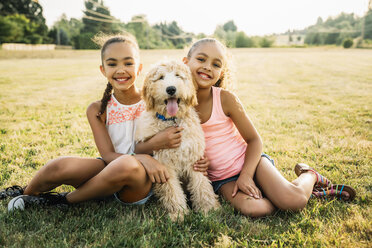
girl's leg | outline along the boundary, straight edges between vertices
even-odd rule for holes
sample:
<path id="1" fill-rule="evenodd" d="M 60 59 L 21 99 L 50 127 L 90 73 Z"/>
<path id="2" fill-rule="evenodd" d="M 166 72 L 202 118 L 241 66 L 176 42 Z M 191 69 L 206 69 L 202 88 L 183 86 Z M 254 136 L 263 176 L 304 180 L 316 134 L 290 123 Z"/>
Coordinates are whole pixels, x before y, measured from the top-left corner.
<path id="1" fill-rule="evenodd" d="M 298 210 L 303 209 L 306 205 L 311 195 L 316 179 L 315 174 L 310 172 L 302 173 L 297 179 L 292 182 L 287 181 L 266 157 L 262 157 L 256 169 L 255 178 L 260 188 L 271 202 L 280 209 L 285 210 Z"/>
<path id="2" fill-rule="evenodd" d="M 112 162 L 96 175 L 72 192 L 66 195 L 67 202 L 74 203 L 81 202 L 105 196 L 111 195 L 119 191 L 119 198 L 125 202 L 136 202 L 146 197 L 151 189 L 152 183 L 148 177 L 144 168 L 140 162 L 132 156 L 128 155 L 123 155 Z"/>
<path id="3" fill-rule="evenodd" d="M 43 167 L 38 171 L 26 188 L 24 192 L 25 195 L 36 195 L 42 192 L 49 191 L 63 184 L 71 185 L 77 188 L 82 184 L 100 172 L 105 166 L 103 161 L 98 159 L 87 158 L 69 157 L 62 157 L 50 161 Z"/>
<path id="4" fill-rule="evenodd" d="M 221 195 L 228 201 L 232 204 L 233 207 L 239 211 L 244 215 L 252 217 L 261 217 L 272 214 L 275 210 L 274 206 L 267 198 L 257 199 L 251 197 L 240 191 L 233 198 L 232 195 L 233 189 L 236 181 L 232 181 L 225 184 L 221 186 L 220 191 Z"/>

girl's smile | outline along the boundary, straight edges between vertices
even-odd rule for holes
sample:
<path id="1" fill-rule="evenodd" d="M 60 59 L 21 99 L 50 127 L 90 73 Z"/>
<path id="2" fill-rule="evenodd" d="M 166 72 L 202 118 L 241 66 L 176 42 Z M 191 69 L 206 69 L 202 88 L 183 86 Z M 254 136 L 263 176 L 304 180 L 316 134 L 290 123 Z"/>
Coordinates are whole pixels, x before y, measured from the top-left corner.
<path id="1" fill-rule="evenodd" d="M 202 72 L 198 72 L 198 74 L 202 79 L 207 80 L 212 79 L 212 77 L 206 73 Z"/>
<path id="2" fill-rule="evenodd" d="M 121 77 L 120 76 L 112 78 L 117 81 L 118 84 L 124 84 L 128 82 L 131 78 L 132 77 Z"/>

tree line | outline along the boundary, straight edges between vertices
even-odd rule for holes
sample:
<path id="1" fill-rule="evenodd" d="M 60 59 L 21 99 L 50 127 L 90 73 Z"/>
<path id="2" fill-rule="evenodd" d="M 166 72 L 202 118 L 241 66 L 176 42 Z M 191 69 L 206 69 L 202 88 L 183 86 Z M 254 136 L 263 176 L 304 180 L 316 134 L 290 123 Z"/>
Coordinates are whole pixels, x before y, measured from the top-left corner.
<path id="1" fill-rule="evenodd" d="M 207 36 L 203 33 L 197 34 L 186 32 L 174 21 L 169 23 L 163 22 L 151 26 L 144 15 L 134 15 L 128 23 L 121 22 L 111 15 L 109 8 L 105 6 L 103 0 L 86 0 L 83 19 L 68 18 L 64 14 L 49 30 L 46 25 L 42 7 L 39 3 L 31 0 L 3 0 L 0 4 L 0 43 L 10 42 L 32 44 L 47 44 L 51 43 L 71 46 L 77 49 L 96 49 L 97 45 L 92 42 L 92 37 L 99 32 L 108 33 L 118 33 L 125 30 L 135 35 L 141 49 L 149 49 L 182 48 L 189 44 L 195 38 L 203 38 Z M 365 39 L 372 39 L 372 12 L 371 9 L 363 19 L 352 14 L 343 13 L 334 18 L 330 17 L 325 22 L 319 17 L 317 23 L 302 30 L 287 31 L 290 37 L 299 34 L 305 35 L 305 43 L 312 45 L 324 45 L 333 44 L 340 45 L 347 39 L 354 39 L 363 35 Z M 232 20 L 222 25 L 218 25 L 214 31 L 213 36 L 224 42 L 229 47 L 271 47 L 274 42 L 275 36 L 249 36 L 239 29 Z"/>

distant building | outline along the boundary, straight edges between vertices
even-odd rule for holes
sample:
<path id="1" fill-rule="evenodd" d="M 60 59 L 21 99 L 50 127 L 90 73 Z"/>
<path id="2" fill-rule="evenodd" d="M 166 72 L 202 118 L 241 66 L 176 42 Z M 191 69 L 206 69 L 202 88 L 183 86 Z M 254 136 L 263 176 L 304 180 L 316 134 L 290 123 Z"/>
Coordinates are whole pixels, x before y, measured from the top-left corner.
<path id="1" fill-rule="evenodd" d="M 274 46 L 294 46 L 298 45 L 299 46 L 304 45 L 305 35 L 295 34 L 288 34 L 286 35 L 277 35 L 276 38 L 274 42 Z"/>

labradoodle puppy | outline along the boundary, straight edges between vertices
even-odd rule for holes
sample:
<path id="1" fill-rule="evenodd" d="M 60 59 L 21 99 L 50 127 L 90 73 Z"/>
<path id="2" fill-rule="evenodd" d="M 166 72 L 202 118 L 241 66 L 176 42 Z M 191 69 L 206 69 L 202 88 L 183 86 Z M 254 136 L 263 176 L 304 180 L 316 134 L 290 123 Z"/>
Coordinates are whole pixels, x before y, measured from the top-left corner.
<path id="1" fill-rule="evenodd" d="M 158 63 L 147 75 L 145 79 L 142 91 L 143 98 L 146 104 L 146 111 L 143 112 L 137 123 L 136 138 L 136 142 L 142 142 L 147 140 L 159 132 L 173 125 L 178 125 L 183 127 L 181 144 L 178 148 L 172 149 L 163 149 L 158 151 L 154 151 L 154 158 L 166 166 L 170 176 L 169 180 L 163 184 L 154 184 L 153 191 L 163 205 L 167 210 L 172 220 L 183 219 L 184 214 L 188 212 L 188 208 L 181 181 L 187 184 L 187 189 L 191 195 L 191 199 L 194 210 L 206 213 L 212 209 L 218 209 L 219 203 L 208 178 L 201 173 L 193 170 L 193 164 L 203 156 L 205 147 L 204 137 L 198 116 L 193 107 L 197 104 L 196 92 L 192 77 L 188 67 L 182 63 L 173 61 Z"/>

